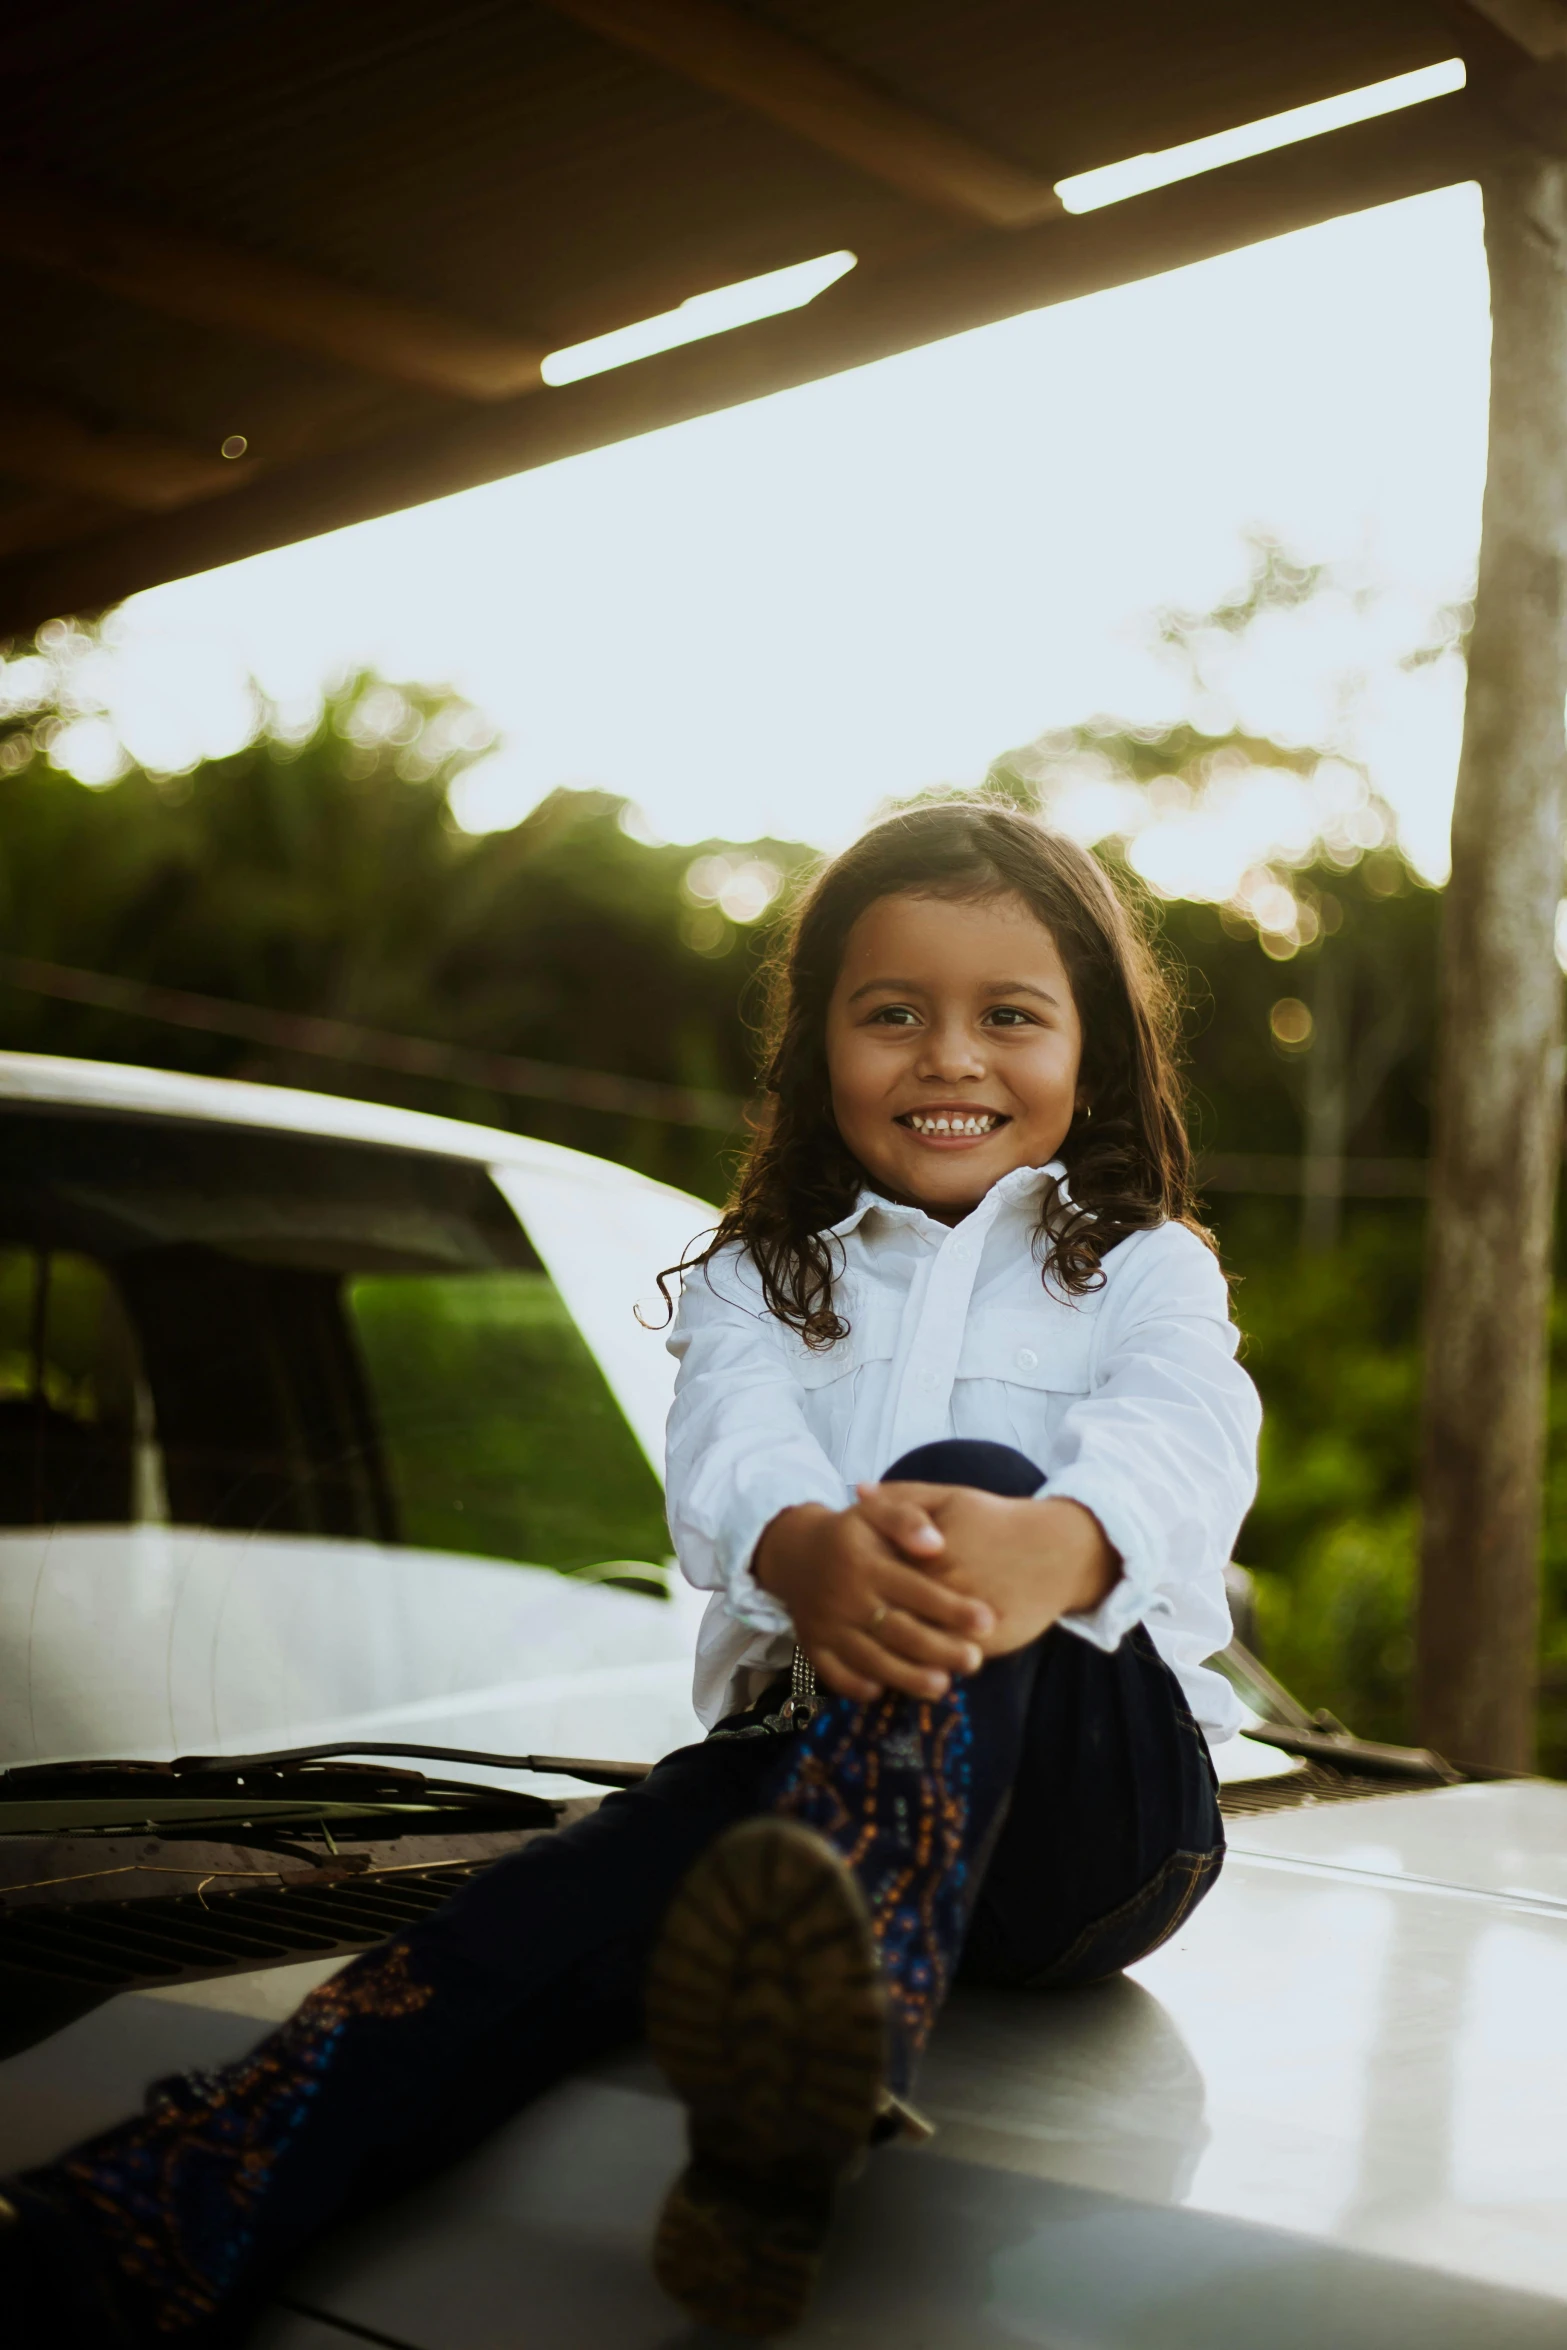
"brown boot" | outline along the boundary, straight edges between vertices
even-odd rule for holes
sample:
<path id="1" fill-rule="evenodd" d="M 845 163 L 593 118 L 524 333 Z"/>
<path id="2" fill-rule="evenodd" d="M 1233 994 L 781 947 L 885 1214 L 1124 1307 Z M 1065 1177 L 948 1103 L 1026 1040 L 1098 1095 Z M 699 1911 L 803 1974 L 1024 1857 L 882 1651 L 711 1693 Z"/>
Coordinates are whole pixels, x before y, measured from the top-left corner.
<path id="1" fill-rule="evenodd" d="M 771 2337 L 798 2324 L 812 2295 L 838 2182 L 857 2166 L 885 2104 L 886 2027 L 883 1991 L 867 1908 L 853 1877 L 823 1838 L 787 1820 L 762 1816 L 725 1833 L 692 1868 L 671 1904 L 648 1971 L 647 2018 L 652 2053 L 688 2110 L 690 2161 L 665 2200 L 652 2256 L 662 2289 L 698 2320 L 732 2332 Z"/>

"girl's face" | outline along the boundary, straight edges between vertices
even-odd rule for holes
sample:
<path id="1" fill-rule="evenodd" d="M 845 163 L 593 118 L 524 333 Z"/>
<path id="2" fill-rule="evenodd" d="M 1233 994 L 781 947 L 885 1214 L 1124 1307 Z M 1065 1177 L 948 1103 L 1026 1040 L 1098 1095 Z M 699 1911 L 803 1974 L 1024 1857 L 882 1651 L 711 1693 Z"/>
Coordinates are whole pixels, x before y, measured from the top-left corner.
<path id="1" fill-rule="evenodd" d="M 877 901 L 855 922 L 827 1011 L 827 1058 L 834 1114 L 841 1138 L 879 1188 L 951 1223 L 967 1213 L 1000 1177 L 1021 1166 L 1042 1166 L 1056 1155 L 1078 1111 L 1082 1031 L 1066 970 L 1051 931 L 1014 895 L 967 902 L 898 894 Z"/>

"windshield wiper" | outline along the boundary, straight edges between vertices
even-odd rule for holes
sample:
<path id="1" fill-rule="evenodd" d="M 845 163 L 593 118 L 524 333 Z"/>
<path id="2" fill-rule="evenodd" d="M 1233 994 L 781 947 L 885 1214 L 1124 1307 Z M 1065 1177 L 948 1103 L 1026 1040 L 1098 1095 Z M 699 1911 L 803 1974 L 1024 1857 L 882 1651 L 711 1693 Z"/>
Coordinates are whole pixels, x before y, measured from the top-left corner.
<path id="1" fill-rule="evenodd" d="M 637 1785 L 649 1775 L 652 1765 L 544 1755 L 508 1755 L 479 1750 L 399 1742 L 345 1741 L 242 1756 L 180 1757 L 169 1766 L 176 1775 L 205 1771 L 286 1770 L 320 1761 L 359 1755 L 432 1761 L 577 1778 L 591 1784 L 620 1789 Z"/>
<path id="2" fill-rule="evenodd" d="M 647 1776 L 650 1765 L 542 1755 L 513 1755 L 404 1742 L 342 1741 L 243 1755 L 188 1755 L 166 1762 L 143 1758 L 83 1760 L 19 1766 L 0 1773 L 0 1793 L 14 1785 L 36 1793 L 40 1780 L 57 1779 L 78 1787 L 91 1778 L 133 1775 L 140 1783 L 187 1780 L 230 1781 L 261 1773 L 283 1777 L 301 1775 L 320 1764 L 357 1757 L 380 1757 L 473 1766 L 575 1778 L 589 1784 L 619 1789 L 634 1786 Z M 380 1775 L 426 1784 L 421 1773 L 399 1772 Z M 502 1798 L 510 1791 L 484 1788 L 473 1792 Z"/>
<path id="3" fill-rule="evenodd" d="M 1276 1726 L 1269 1721 L 1246 1729 L 1246 1737 L 1307 1761 L 1325 1762 L 1346 1771 L 1355 1771 L 1371 1777 L 1433 1785 L 1459 1785 L 1466 1776 L 1435 1751 L 1361 1740 L 1346 1731 Z"/>

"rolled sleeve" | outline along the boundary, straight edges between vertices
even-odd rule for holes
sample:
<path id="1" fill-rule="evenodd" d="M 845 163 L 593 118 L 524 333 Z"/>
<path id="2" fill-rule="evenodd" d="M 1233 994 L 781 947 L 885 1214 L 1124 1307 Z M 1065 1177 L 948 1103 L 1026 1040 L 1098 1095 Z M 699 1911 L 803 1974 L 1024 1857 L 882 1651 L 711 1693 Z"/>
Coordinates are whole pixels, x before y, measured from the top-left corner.
<path id="1" fill-rule="evenodd" d="M 1093 1514 L 1121 1562 L 1121 1572 L 1111 1591 L 1096 1608 L 1062 1617 L 1063 1626 L 1109 1653 L 1138 1622 L 1174 1613 L 1171 1595 L 1164 1587 L 1166 1561 L 1158 1527 L 1120 1477 L 1103 1464 L 1080 1463 L 1049 1481 L 1048 1497 L 1072 1500 Z"/>
<path id="2" fill-rule="evenodd" d="M 1097 1608 L 1061 1617 L 1062 1627 L 1108 1652 L 1138 1623 L 1171 1619 L 1180 1601 L 1211 1597 L 1215 1648 L 1224 1640 L 1223 1570 L 1255 1492 L 1260 1405 L 1252 1381 L 1235 1360 L 1238 1339 L 1221 1270 L 1200 1238 L 1172 1224 L 1122 1245 L 1139 1252 L 1107 1302 L 1090 1392 L 1068 1410 L 1058 1435 L 1045 1488 L 1050 1497 L 1073 1500 L 1093 1514 L 1122 1561 L 1120 1578 Z"/>
<path id="3" fill-rule="evenodd" d="M 841 1510 L 848 1497 L 845 1482 L 807 1424 L 801 1391 L 780 1344 L 779 1327 L 767 1310 L 750 1267 L 727 1250 L 687 1277 L 668 1347 L 680 1364 L 667 1434 L 667 1503 L 671 1535 L 682 1571 L 695 1587 L 723 1592 L 726 1611 L 752 1630 L 777 1636 L 793 1629 L 787 1609 L 758 1585 L 751 1569 L 756 1547 L 767 1526 L 786 1508 L 808 1502 Z"/>

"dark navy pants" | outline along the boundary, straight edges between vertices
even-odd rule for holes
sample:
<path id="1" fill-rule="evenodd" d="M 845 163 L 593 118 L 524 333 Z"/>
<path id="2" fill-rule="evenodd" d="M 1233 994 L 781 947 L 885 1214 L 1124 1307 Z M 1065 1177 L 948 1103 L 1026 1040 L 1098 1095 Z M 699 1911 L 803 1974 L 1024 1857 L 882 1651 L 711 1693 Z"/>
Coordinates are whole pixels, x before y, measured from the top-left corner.
<path id="1" fill-rule="evenodd" d="M 762 1731 L 763 1705 L 661 1761 L 641 1784 L 483 1873 L 427 1920 L 346 1968 L 240 2065 L 156 2085 L 143 2115 L 7 2189 L 22 2212 L 52 2346 L 231 2341 L 281 2265 L 330 2222 L 427 2176 L 560 2077 L 637 2035 L 646 1957 L 673 1889 L 696 1857 L 726 1827 L 767 1808 L 813 1817 L 800 1795 L 835 1798 L 832 1773 L 851 1780 L 869 1736 L 885 1740 L 874 1782 L 890 1785 L 894 1754 L 922 1752 L 902 1717 L 943 1711 L 893 1697 L 877 1711 L 832 1698 L 806 1733 Z M 960 1832 L 951 1849 L 968 1884 L 936 1962 L 937 2004 L 956 1967 L 964 1979 L 1034 1991 L 1087 1983 L 1118 1971 L 1166 1939 L 1206 1890 L 1222 1861 L 1223 1838 L 1207 1747 L 1172 1673 L 1139 1628 L 1111 1655 L 1056 1627 L 1030 1647 L 989 1663 L 953 1693 L 962 1729 Z M 1010 1447 L 951 1440 L 911 1452 L 888 1475 L 1028 1495 L 1040 1473 Z"/>

